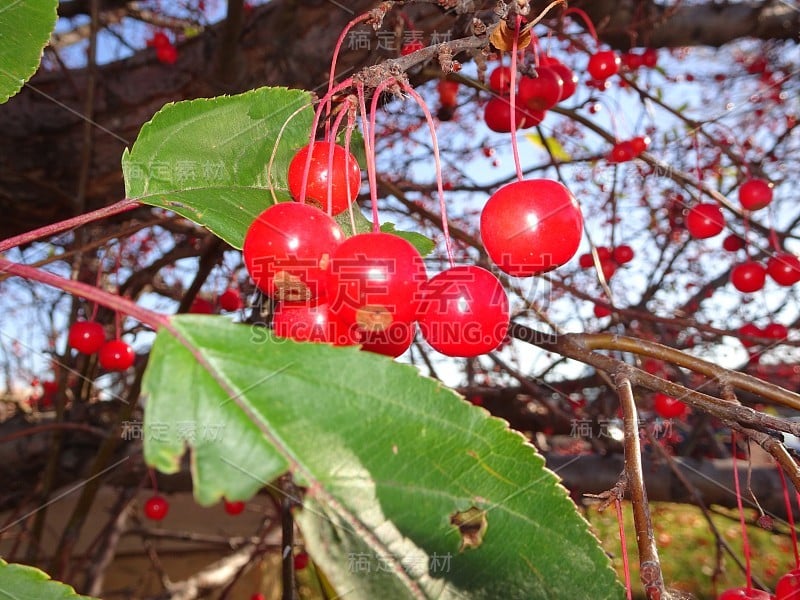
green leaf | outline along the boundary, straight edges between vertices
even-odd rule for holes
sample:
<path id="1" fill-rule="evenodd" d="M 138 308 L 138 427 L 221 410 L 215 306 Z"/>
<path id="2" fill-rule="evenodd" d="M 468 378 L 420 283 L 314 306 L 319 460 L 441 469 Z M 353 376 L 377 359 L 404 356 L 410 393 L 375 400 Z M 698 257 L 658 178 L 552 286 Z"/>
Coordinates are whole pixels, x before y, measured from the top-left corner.
<path id="1" fill-rule="evenodd" d="M 41 60 L 43 49 L 48 42 L 56 23 L 58 0 L 0 0 L 0 104 L 4 103 L 21 89 L 24 84 L 37 70 Z"/>
<path id="2" fill-rule="evenodd" d="M 291 200 L 286 179 L 289 163 L 298 149 L 308 143 L 313 115 L 310 96 L 307 92 L 282 88 L 261 88 L 241 94 L 167 104 L 144 126 L 132 148 L 124 152 L 122 162 L 127 197 L 174 211 L 207 228 L 234 247 L 241 248 L 247 229 L 257 215 L 274 202 Z M 270 175 L 267 170 L 274 150 L 275 154 Z"/>
<path id="3" fill-rule="evenodd" d="M 278 340 L 266 329 L 232 323 L 220 317 L 178 316 L 156 338 L 143 385 L 145 397 L 144 451 L 147 464 L 166 472 L 178 471 L 185 445 L 191 446 L 195 498 L 205 506 L 224 498 L 245 499 L 286 471 L 307 491 L 297 518 L 311 553 L 339 593 L 351 599 L 398 598 L 536 599 L 621 598 L 623 593 L 606 556 L 554 474 L 546 469 L 542 457 L 504 422 L 471 405 L 439 383 L 420 376 L 414 367 L 354 348 Z"/>
<path id="4" fill-rule="evenodd" d="M 387 222 L 380 226 L 381 232 L 394 234 L 407 240 L 415 247 L 422 256 L 426 256 L 432 252 L 435 247 L 435 243 L 430 239 L 423 235 L 417 232 L 401 231 L 396 230 L 395 223 Z"/>
<path id="5" fill-rule="evenodd" d="M 350 211 L 344 211 L 333 217 L 339 225 L 347 237 L 360 233 L 372 232 L 373 228 L 372 222 L 363 214 L 357 203 L 353 203 L 352 208 L 352 222 Z"/>
<path id="6" fill-rule="evenodd" d="M 72 587 L 56 581 L 51 580 L 47 574 L 40 570 L 26 565 L 10 564 L 0 558 L 0 598 L 8 598 L 16 600 L 59 600 L 80 599 L 91 600 L 88 596 L 78 595 Z"/>

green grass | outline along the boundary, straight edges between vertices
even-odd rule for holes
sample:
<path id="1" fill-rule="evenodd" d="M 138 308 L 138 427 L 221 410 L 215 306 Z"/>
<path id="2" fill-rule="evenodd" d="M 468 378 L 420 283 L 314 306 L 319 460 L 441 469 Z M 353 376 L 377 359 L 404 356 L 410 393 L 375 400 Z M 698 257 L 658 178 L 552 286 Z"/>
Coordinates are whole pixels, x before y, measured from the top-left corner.
<path id="1" fill-rule="evenodd" d="M 727 588 L 745 586 L 745 576 L 730 556 L 723 551 L 718 555 L 715 537 L 701 511 L 696 507 L 676 504 L 652 503 L 651 512 L 665 583 L 669 589 L 683 592 L 699 599 L 714 599 L 716 594 Z M 755 526 L 748 526 L 748 536 L 752 550 L 752 575 L 773 589 L 780 576 L 795 567 L 792 543 L 787 524 L 776 520 L 774 531 L 767 531 Z M 623 565 L 616 514 L 613 505 L 601 513 L 594 507 L 589 508 L 586 515 L 607 552 L 613 557 L 613 563 L 623 581 Z M 736 511 L 721 511 L 725 514 L 711 514 L 712 519 L 722 537 L 743 562 L 742 537 Z M 635 531 L 630 503 L 624 503 L 625 534 L 635 598 L 644 598 L 638 572 L 638 560 Z M 752 522 L 758 515 L 748 511 L 745 516 Z M 714 585 L 714 574 L 719 564 L 721 570 Z"/>

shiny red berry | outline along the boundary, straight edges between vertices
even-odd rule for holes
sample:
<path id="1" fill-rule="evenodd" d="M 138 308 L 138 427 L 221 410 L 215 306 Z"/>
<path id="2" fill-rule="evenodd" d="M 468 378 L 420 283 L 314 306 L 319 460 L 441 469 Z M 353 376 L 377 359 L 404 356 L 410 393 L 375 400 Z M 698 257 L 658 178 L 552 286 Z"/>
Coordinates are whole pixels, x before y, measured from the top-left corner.
<path id="1" fill-rule="evenodd" d="M 775 600 L 798 600 L 800 597 L 800 569 L 794 569 L 782 576 L 777 582 L 775 590 Z"/>
<path id="2" fill-rule="evenodd" d="M 792 254 L 784 252 L 779 252 L 768 258 L 767 269 L 768 273 L 773 280 L 778 284 L 782 286 L 791 286 L 800 281 L 800 259 L 796 256 Z"/>
<path id="3" fill-rule="evenodd" d="M 557 181 L 546 179 L 532 179 L 513 182 L 502 187 L 491 196 L 482 211 L 480 222 L 481 238 L 490 257 L 501 270 L 513 276 L 529 276 L 549 271 L 568 262 L 577 251 L 583 233 L 583 220 L 578 203 L 566 187 Z"/>
<path id="4" fill-rule="evenodd" d="M 650 68 L 654 68 L 657 64 L 658 60 L 658 51 L 654 48 L 646 48 L 642 55 L 642 62 L 643 66 Z"/>
<path id="5" fill-rule="evenodd" d="M 335 249 L 345 238 L 340 227 L 330 216 L 311 205 L 292 202 L 282 202 L 269 207 L 256 218 L 246 233 L 243 249 L 244 262 L 250 275 L 258 287 L 274 299 L 284 301 L 306 301 L 324 296 L 330 259 Z"/>
<path id="6" fill-rule="evenodd" d="M 539 67 L 537 70 L 537 77 L 530 77 L 526 76 L 520 78 L 518 92 L 518 98 L 524 103 L 527 108 L 535 110 L 546 110 L 558 103 L 562 96 L 563 90 L 563 81 L 560 75 L 555 71 L 547 67 Z"/>
<path id="7" fill-rule="evenodd" d="M 499 133 L 507 133 L 511 131 L 511 106 L 509 97 L 504 96 L 502 97 L 493 97 L 487 103 L 484 110 L 484 120 L 488 128 Z M 526 110 L 524 104 L 520 99 L 515 99 L 515 128 L 520 129 L 538 124 L 544 117 L 544 113 L 540 111 Z"/>
<path id="8" fill-rule="evenodd" d="M 104 343 L 99 350 L 98 357 L 99 363 L 101 367 L 109 371 L 123 371 L 129 368 L 134 364 L 135 358 L 135 353 L 129 344 L 119 339 L 111 340 Z"/>
<path id="9" fill-rule="evenodd" d="M 760 263 L 753 261 L 747 261 L 736 266 L 732 269 L 730 277 L 731 282 L 738 291 L 745 293 L 751 293 L 760 290 L 764 287 L 766 278 L 766 269 Z"/>
<path id="10" fill-rule="evenodd" d="M 222 293 L 219 297 L 219 304 L 222 309 L 229 312 L 236 311 L 242 308 L 242 301 L 241 296 L 238 290 L 233 288 L 229 288 Z"/>
<path id="11" fill-rule="evenodd" d="M 500 65 L 493 69 L 489 77 L 489 88 L 501 95 L 507 95 L 510 93 L 511 81 L 511 69 L 507 66 Z"/>
<path id="12" fill-rule="evenodd" d="M 359 166 L 355 157 L 342 146 L 325 141 L 319 141 L 303 147 L 294 156 L 289 166 L 288 175 L 289 190 L 295 200 L 310 203 L 324 211 L 336 215 L 346 210 L 359 194 L 361 175 Z M 311 151 L 311 161 L 305 193 L 305 199 L 301 198 L 303 180 L 309 151 Z M 329 208 L 329 190 L 330 192 L 330 211 Z"/>
<path id="13" fill-rule="evenodd" d="M 729 252 L 735 252 L 744 248 L 745 247 L 745 243 L 744 239 L 735 234 L 730 234 L 724 238 L 722 245 L 725 250 Z"/>
<path id="14" fill-rule="evenodd" d="M 166 516 L 169 510 L 169 503 L 163 496 L 155 495 L 146 500 L 143 511 L 146 517 L 151 520 L 158 521 L 163 520 Z"/>
<path id="15" fill-rule="evenodd" d="M 416 328 L 415 323 L 408 323 L 400 321 L 395 321 L 382 331 L 368 331 L 361 333 L 359 341 L 363 350 L 385 355 L 395 358 L 403 354 L 411 345 L 414 339 Z"/>
<path id="16" fill-rule="evenodd" d="M 764 328 L 763 332 L 763 336 L 772 339 L 778 340 L 787 339 L 789 331 L 787 327 L 780 323 L 770 323 Z"/>
<path id="17" fill-rule="evenodd" d="M 682 417 L 688 408 L 684 403 L 677 399 L 661 393 L 656 393 L 654 396 L 654 411 L 661 417 L 666 419 Z"/>
<path id="18" fill-rule="evenodd" d="M 628 245 L 621 245 L 614 248 L 613 253 L 612 253 L 614 261 L 621 265 L 630 262 L 634 257 L 634 250 Z"/>
<path id="19" fill-rule="evenodd" d="M 615 163 L 620 163 L 629 161 L 636 157 L 637 154 L 631 142 L 629 141 L 622 141 L 614 144 L 608 156 L 609 161 Z"/>
<path id="20" fill-rule="evenodd" d="M 68 337 L 68 345 L 81 353 L 86 354 L 92 354 L 99 351 L 106 339 L 104 328 L 98 323 L 94 321 L 77 321 L 71 326 Z"/>
<path id="21" fill-rule="evenodd" d="M 717 235 L 724 229 L 725 221 L 721 209 L 717 203 L 700 203 L 691 208 L 686 216 L 686 228 L 693 237 L 700 239 L 706 239 Z"/>
<path id="22" fill-rule="evenodd" d="M 277 337 L 303 342 L 331 343 L 339 346 L 352 345 L 360 340 L 352 329 L 331 315 L 328 302 L 312 303 L 301 303 L 281 302 L 275 307 L 272 324 L 274 333 Z"/>
<path id="23" fill-rule="evenodd" d="M 422 301 L 419 308 L 419 325 L 422 336 L 436 350 L 451 357 L 474 357 L 497 349 L 504 341 L 509 325 L 509 301 L 501 283 L 492 273 L 478 266 L 469 265 L 452 267 L 431 278 L 422 288 Z"/>
<path id="24" fill-rule="evenodd" d="M 773 191 L 771 185 L 766 181 L 762 179 L 750 179 L 742 184 L 738 192 L 740 204 L 747 210 L 758 210 L 767 206 L 771 203 L 773 196 Z"/>
<path id="25" fill-rule="evenodd" d="M 540 57 L 540 64 L 553 70 L 562 78 L 562 92 L 559 102 L 563 101 L 571 97 L 575 92 L 577 88 L 578 78 L 576 74 L 570 68 L 554 57 L 546 56 Z"/>
<path id="26" fill-rule="evenodd" d="M 631 139 L 630 142 L 636 157 L 642 153 L 647 150 L 651 142 L 650 137 L 648 136 L 638 136 Z"/>
<path id="27" fill-rule="evenodd" d="M 599 51 L 590 57 L 587 69 L 592 78 L 599 81 L 603 81 L 615 74 L 619 71 L 621 60 L 615 51 Z"/>
<path id="28" fill-rule="evenodd" d="M 195 297 L 190 306 L 188 310 L 189 314 L 214 314 L 214 307 L 213 303 L 206 299 L 201 297 Z"/>
<path id="29" fill-rule="evenodd" d="M 330 309 L 341 321 L 362 331 L 382 331 L 395 321 L 410 323 L 415 320 L 419 299 L 419 286 L 427 280 L 425 265 L 418 251 L 407 240 L 395 235 L 377 232 L 354 235 L 343 242 L 332 255 L 328 283 Z"/>

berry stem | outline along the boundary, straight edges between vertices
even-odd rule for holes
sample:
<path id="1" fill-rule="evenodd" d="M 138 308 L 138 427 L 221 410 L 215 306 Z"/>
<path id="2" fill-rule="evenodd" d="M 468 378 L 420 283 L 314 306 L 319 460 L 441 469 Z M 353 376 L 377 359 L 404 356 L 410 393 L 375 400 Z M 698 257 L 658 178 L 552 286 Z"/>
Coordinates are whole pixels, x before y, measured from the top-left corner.
<path id="1" fill-rule="evenodd" d="M 105 306 L 113 310 L 127 314 L 155 330 L 159 328 L 168 326 L 169 320 L 166 316 L 143 308 L 131 300 L 78 281 L 69 279 L 26 265 L 16 263 L 0 257 L 0 272 L 4 272 L 30 280 L 37 281 Z"/>
<path id="2" fill-rule="evenodd" d="M 511 141 L 517 179 L 521 182 L 524 178 L 520 162 L 517 138 L 516 117 L 516 95 L 515 91 L 516 87 L 518 54 L 518 49 L 519 33 L 521 25 L 521 16 L 517 15 L 511 55 L 510 110 L 510 119 Z"/>
<path id="3" fill-rule="evenodd" d="M 374 90 L 370 106 L 369 119 L 369 133 L 370 143 L 367 155 L 368 174 L 370 187 L 370 197 L 372 209 L 373 225 L 373 229 L 376 233 L 380 231 L 378 210 L 377 175 L 377 170 L 374 153 L 376 144 L 375 132 L 376 128 L 377 105 L 381 94 L 389 85 L 397 82 L 393 79 L 389 79 L 381 82 Z"/>
<path id="4" fill-rule="evenodd" d="M 629 557 L 627 549 L 626 537 L 623 516 L 622 503 L 619 497 L 615 497 L 615 505 L 619 529 L 621 548 L 627 600 L 632 600 L 632 586 L 630 570 Z"/>
<path id="5" fill-rule="evenodd" d="M 795 568 L 800 568 L 800 553 L 798 553 L 798 544 L 794 518 L 789 492 L 782 466 L 778 465 L 778 471 L 783 489 L 784 501 L 786 509 L 792 543 L 793 550 L 795 561 Z"/>
<path id="6" fill-rule="evenodd" d="M 332 216 L 333 190 L 333 171 L 334 149 L 336 144 L 335 139 L 341 125 L 342 121 L 347 111 L 340 111 L 335 120 L 333 126 L 333 132 L 328 131 L 328 151 L 327 172 L 330 174 L 327 179 L 327 188 L 326 192 L 327 198 L 327 213 Z M 347 169 L 348 164 L 346 161 L 345 166 L 345 173 L 350 173 Z M 304 178 L 308 178 L 308 173 L 306 173 Z M 346 177 L 347 181 L 349 185 L 349 177 Z M 347 197 L 349 203 L 349 194 Z"/>
<path id="7" fill-rule="evenodd" d="M 308 176 L 311 166 L 314 142 L 316 141 L 316 133 L 323 111 L 325 107 L 336 93 L 352 85 L 353 79 L 352 76 L 331 89 L 329 89 L 325 96 L 318 103 L 313 120 L 310 133 L 309 146 L 309 151 L 307 155 L 303 173 L 303 178 L 300 193 L 300 197 L 295 199 L 304 205 L 306 198 Z"/>
<path id="8" fill-rule="evenodd" d="M 445 246 L 451 269 L 455 264 L 452 246 L 452 241 L 449 232 L 446 204 L 444 194 L 442 171 L 440 155 L 434 120 L 423 98 L 408 84 L 403 84 L 404 90 L 418 103 L 422 110 L 427 122 L 431 136 L 434 159 L 436 183 L 442 221 L 442 229 L 445 241 Z"/>
<path id="9" fill-rule="evenodd" d="M 737 463 L 737 456 L 736 433 L 732 429 L 731 434 L 732 456 L 732 464 L 736 497 L 741 529 L 745 564 L 746 586 L 748 590 L 752 590 L 751 552 L 744 513 Z"/>
<path id="10" fill-rule="evenodd" d="M 333 51 L 330 70 L 328 86 L 329 93 L 334 87 L 336 67 L 341 48 L 347 35 L 352 28 L 358 24 L 367 20 L 371 17 L 370 11 L 353 19 L 347 23 L 340 34 Z M 326 103 L 326 111 L 330 114 L 331 106 L 331 98 L 329 97 Z M 330 132 L 326 130 L 326 136 Z"/>
<path id="11" fill-rule="evenodd" d="M 599 45 L 598 35 L 591 19 L 586 12 L 579 8 L 575 7 L 569 7 L 564 13 L 565 17 L 571 14 L 575 14 L 579 16 L 583 20 L 586 25 L 589 32 L 596 44 Z"/>
<path id="12" fill-rule="evenodd" d="M 27 244 L 42 238 L 52 236 L 110 216 L 131 210 L 139 206 L 139 202 L 135 199 L 126 198 L 109 206 L 49 225 L 0 241 L 0 253 L 23 244 Z"/>

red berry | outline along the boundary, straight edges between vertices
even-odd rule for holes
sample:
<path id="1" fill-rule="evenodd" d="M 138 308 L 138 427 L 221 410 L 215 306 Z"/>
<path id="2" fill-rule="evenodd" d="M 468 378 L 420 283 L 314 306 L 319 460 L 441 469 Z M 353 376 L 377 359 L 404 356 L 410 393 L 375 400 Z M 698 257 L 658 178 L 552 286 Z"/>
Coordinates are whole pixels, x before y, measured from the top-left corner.
<path id="1" fill-rule="evenodd" d="M 419 286 L 426 281 L 426 269 L 420 253 L 406 240 L 396 235 L 378 232 L 357 234 L 347 239 L 337 248 L 332 256 L 328 281 L 330 311 L 347 325 L 355 325 L 358 331 L 382 331 L 395 321 L 410 323 L 415 320 L 419 299 Z"/>
<path id="2" fill-rule="evenodd" d="M 507 66 L 499 65 L 491 73 L 489 77 L 489 88 L 501 95 L 507 95 L 510 93 L 511 79 L 511 69 Z"/>
<path id="3" fill-rule="evenodd" d="M 725 250 L 731 252 L 735 252 L 745 247 L 745 243 L 744 239 L 735 234 L 730 234 L 724 238 L 722 245 Z"/>
<path id="4" fill-rule="evenodd" d="M 415 335 L 416 327 L 414 323 L 407 323 L 400 321 L 395 321 L 382 331 L 367 331 L 362 333 L 360 337 L 360 342 L 362 349 L 368 351 L 392 357 L 398 357 L 406 351 L 411 345 Z"/>
<path id="5" fill-rule="evenodd" d="M 204 298 L 200 297 L 195 297 L 190 306 L 188 312 L 192 314 L 214 314 L 214 306 L 211 302 Z"/>
<path id="6" fill-rule="evenodd" d="M 243 249 L 243 258 L 248 271 L 259 288 L 276 300 L 303 301 L 324 297 L 330 258 L 336 248 L 345 238 L 340 227 L 329 215 L 310 205 L 291 202 L 284 202 L 273 205 L 260 214 L 251 225 L 246 234 Z"/>
<path id="7" fill-rule="evenodd" d="M 156 56 L 158 61 L 165 64 L 174 64 L 177 60 L 178 56 L 178 52 L 176 47 L 170 44 L 162 46 L 156 47 Z"/>
<path id="8" fill-rule="evenodd" d="M 544 56 L 540 58 L 540 64 L 553 70 L 562 78 L 562 92 L 559 102 L 563 101 L 571 97 L 575 92 L 577 88 L 578 78 L 572 70 L 557 59 L 552 57 Z"/>
<path id="9" fill-rule="evenodd" d="M 222 309 L 229 312 L 236 311 L 242 308 L 242 301 L 238 290 L 234 288 L 229 288 L 222 293 L 219 298 L 219 304 Z"/>
<path id="10" fill-rule="evenodd" d="M 303 303 L 281 302 L 275 308 L 272 325 L 275 336 L 305 342 L 331 343 L 339 346 L 356 344 L 358 340 L 357 336 L 346 326 L 330 314 L 329 306 L 326 302 L 316 303 Z"/>
<path id="11" fill-rule="evenodd" d="M 595 304 L 593 310 L 595 317 L 599 318 L 603 318 L 611 315 L 613 311 L 607 307 L 599 304 Z"/>
<path id="12" fill-rule="evenodd" d="M 253 595 L 252 593 L 250 600 L 266 600 L 266 598 L 264 594 L 258 593 L 254 593 Z"/>
<path id="13" fill-rule="evenodd" d="M 800 597 L 800 569 L 794 569 L 782 576 L 777 582 L 775 590 L 775 600 L 798 600 Z"/>
<path id="14" fill-rule="evenodd" d="M 171 45 L 169 38 L 162 32 L 155 32 L 153 37 L 147 40 L 147 47 L 153 47 L 158 48 L 166 46 Z"/>
<path id="15" fill-rule="evenodd" d="M 234 516 L 238 515 L 243 512 L 246 504 L 242 501 L 232 501 L 224 500 L 224 509 L 227 514 Z"/>
<path id="16" fill-rule="evenodd" d="M 785 325 L 778 323 L 770 323 L 764 328 L 763 332 L 763 336 L 769 338 L 778 340 L 787 339 L 789 331 Z"/>
<path id="17" fill-rule="evenodd" d="M 582 268 L 588 268 L 592 267 L 594 263 L 592 253 L 585 253 L 580 255 L 579 260 L 579 266 Z"/>
<path id="18" fill-rule="evenodd" d="M 509 301 L 501 283 L 492 273 L 480 267 L 471 265 L 453 267 L 441 272 L 429 280 L 422 288 L 423 299 L 419 311 L 419 325 L 422 336 L 436 350 L 448 356 L 459 357 L 474 357 L 497 349 L 504 341 L 509 325 Z"/>
<path id="19" fill-rule="evenodd" d="M 687 409 L 686 405 L 678 399 L 668 396 L 662 393 L 656 393 L 654 396 L 654 409 L 657 414 L 663 418 L 667 419 L 680 417 L 684 415 Z"/>
<path id="20" fill-rule="evenodd" d="M 456 108 L 457 104 L 457 95 L 460 86 L 458 82 L 446 79 L 441 79 L 437 85 L 437 90 L 439 94 L 439 100 L 441 105 L 444 107 Z"/>
<path id="21" fill-rule="evenodd" d="M 614 163 L 626 162 L 632 160 L 636 155 L 633 145 L 630 141 L 621 141 L 623 142 L 618 142 L 613 146 L 609 156 L 609 160 Z"/>
<path id="22" fill-rule="evenodd" d="M 601 270 L 606 281 L 610 280 L 616 271 L 618 267 L 617 263 L 610 259 L 606 259 L 601 261 Z"/>
<path id="23" fill-rule="evenodd" d="M 658 60 L 658 53 L 656 49 L 652 48 L 646 48 L 642 55 L 642 62 L 643 66 L 650 68 L 654 68 L 657 64 Z"/>
<path id="24" fill-rule="evenodd" d="M 613 258 L 611 250 L 607 247 L 603 246 L 598 246 L 596 250 L 598 257 L 601 263 L 609 261 Z"/>
<path id="25" fill-rule="evenodd" d="M 734 267 L 731 272 L 730 279 L 735 288 L 741 292 L 746 293 L 750 293 L 755 292 L 763 288 L 766 280 L 766 270 L 760 263 L 753 261 L 747 261 Z"/>
<path id="26" fill-rule="evenodd" d="M 123 371 L 132 366 L 135 360 L 135 353 L 129 344 L 119 339 L 111 340 L 104 343 L 99 350 L 98 358 L 100 366 L 105 369 L 111 371 Z"/>
<path id="27" fill-rule="evenodd" d="M 513 182 L 502 187 L 491 196 L 482 211 L 480 222 L 481 237 L 490 257 L 501 270 L 513 276 L 529 276 L 549 271 L 566 263 L 573 257 L 579 246 L 583 229 L 582 215 L 577 202 L 567 188 L 557 181 L 546 179 L 534 179 Z"/>
<path id="28" fill-rule="evenodd" d="M 631 145 L 636 156 L 638 156 L 646 150 L 649 146 L 651 141 L 649 136 L 637 136 L 630 140 Z"/>
<path id="29" fill-rule="evenodd" d="M 706 239 L 717 235 L 724 229 L 725 221 L 721 209 L 718 204 L 712 203 L 702 203 L 696 205 L 690 209 L 686 217 L 686 227 L 692 236 L 699 239 Z"/>
<path id="30" fill-rule="evenodd" d="M 81 353 L 86 354 L 92 354 L 98 351 L 105 341 L 105 332 L 102 325 L 94 321 L 76 321 L 71 327 L 68 336 L 68 345 Z"/>
<path id="31" fill-rule="evenodd" d="M 509 97 L 494 97 L 487 102 L 484 111 L 484 120 L 488 128 L 499 133 L 507 133 L 511 131 L 511 106 Z M 520 99 L 515 99 L 515 127 L 519 129 L 539 124 L 545 115 L 540 111 L 524 110 L 524 105 Z"/>
<path id="32" fill-rule="evenodd" d="M 742 184 L 739 190 L 739 200 L 742 207 L 748 210 L 757 210 L 766 207 L 772 201 L 773 193 L 771 185 L 766 181 L 762 179 L 750 179 Z"/>
<path id="33" fill-rule="evenodd" d="M 739 600 L 743 599 L 748 600 L 771 600 L 771 595 L 767 592 L 750 588 L 743 588 L 734 588 L 723 591 L 718 597 L 718 600 Z"/>
<path id="34" fill-rule="evenodd" d="M 621 59 L 621 64 L 627 69 L 632 71 L 640 68 L 643 64 L 642 55 L 637 53 L 631 52 L 627 52 L 622 54 Z"/>
<path id="35" fill-rule="evenodd" d="M 777 283 L 782 286 L 790 286 L 800 281 L 800 259 L 796 256 L 792 254 L 784 252 L 778 252 L 769 258 L 767 264 L 767 270 L 771 278 Z"/>
<path id="36" fill-rule="evenodd" d="M 613 249 L 613 257 L 614 261 L 621 265 L 630 262 L 634 257 L 634 250 L 628 245 L 621 245 Z"/>
<path id="37" fill-rule="evenodd" d="M 149 519 L 156 521 L 163 520 L 167 515 L 169 508 L 169 502 L 163 497 L 158 495 L 154 495 L 145 502 L 144 509 L 144 515 Z"/>
<path id="38" fill-rule="evenodd" d="M 309 559 L 309 555 L 305 551 L 301 551 L 294 555 L 293 560 L 294 570 L 302 570 L 308 567 Z"/>
<path id="39" fill-rule="evenodd" d="M 618 72 L 621 62 L 619 56 L 613 51 L 599 51 L 590 57 L 587 69 L 592 78 L 599 81 L 603 81 Z"/>
<path id="40" fill-rule="evenodd" d="M 757 337 L 764 337 L 764 331 L 753 323 L 748 323 L 739 328 L 739 333 L 741 336 L 740 341 L 745 348 L 749 348 L 758 345 L 758 343 L 747 338 Z"/>
<path id="41" fill-rule="evenodd" d="M 310 147 L 311 161 L 308 176 L 305 201 L 335 216 L 346 210 L 359 194 L 361 175 L 359 166 L 355 157 L 342 146 L 325 141 L 320 141 L 303 147 L 294 156 L 288 169 L 288 182 L 289 190 L 295 200 L 302 202 L 301 194 L 306 164 Z M 328 194 L 330 187 L 330 211 Z"/>
<path id="42" fill-rule="evenodd" d="M 546 110 L 558 103 L 562 95 L 563 89 L 563 81 L 560 75 L 555 71 L 546 67 L 539 67 L 537 70 L 537 77 L 522 77 L 519 82 L 518 97 L 525 105 L 527 108 L 535 110 Z"/>

